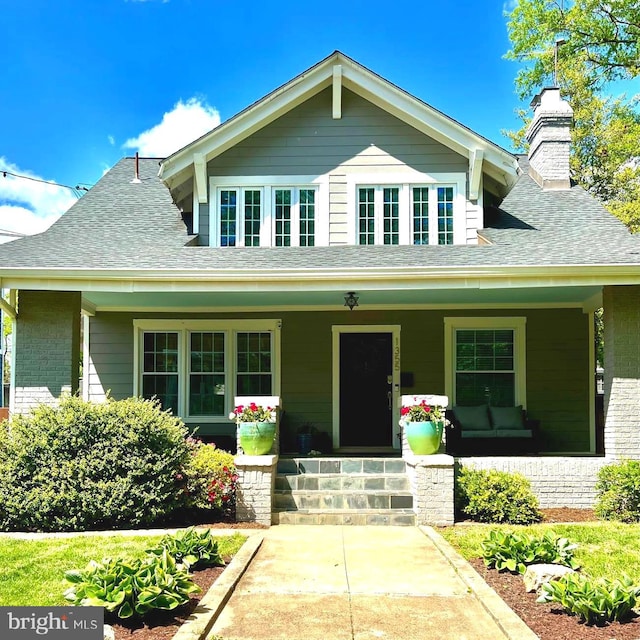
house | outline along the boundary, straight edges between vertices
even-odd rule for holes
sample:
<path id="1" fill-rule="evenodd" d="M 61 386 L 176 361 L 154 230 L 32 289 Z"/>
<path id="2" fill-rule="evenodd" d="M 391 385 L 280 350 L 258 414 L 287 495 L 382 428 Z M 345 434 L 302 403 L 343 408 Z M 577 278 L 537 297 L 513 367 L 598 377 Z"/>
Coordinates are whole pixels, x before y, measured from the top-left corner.
<path id="1" fill-rule="evenodd" d="M 0 246 L 0 279 L 12 297 L 1 305 L 16 319 L 11 408 L 19 413 L 39 402 L 53 402 L 63 390 L 78 391 L 80 351 L 83 357 L 82 394 L 87 398 L 156 396 L 203 435 L 232 438 L 235 428 L 228 418 L 235 395 L 279 395 L 284 410 L 283 437 L 309 422 L 324 434 L 334 453 L 358 455 L 399 453 L 398 400 L 402 394 L 445 393 L 454 405 L 522 406 L 539 422 L 542 439 L 537 456 L 474 457 L 477 464 L 526 472 L 544 504 L 590 506 L 596 470 L 607 459 L 640 454 L 640 243 L 592 197 L 569 179 L 569 148 L 572 111 L 555 88 L 545 89 L 537 99 L 528 157 L 515 156 L 337 51 L 167 159 L 124 158 L 47 231 Z M 596 455 L 594 311 L 605 306 L 605 458 Z"/>

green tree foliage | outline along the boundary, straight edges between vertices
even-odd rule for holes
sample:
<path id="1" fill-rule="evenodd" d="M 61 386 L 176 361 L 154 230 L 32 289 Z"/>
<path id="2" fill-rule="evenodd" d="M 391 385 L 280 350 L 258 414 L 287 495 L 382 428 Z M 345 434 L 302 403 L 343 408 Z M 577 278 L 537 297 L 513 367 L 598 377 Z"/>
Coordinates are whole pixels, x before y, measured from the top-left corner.
<path id="1" fill-rule="evenodd" d="M 605 206 L 634 232 L 640 230 L 640 101 L 638 97 L 611 97 L 611 82 L 620 79 L 632 79 L 640 76 L 640 5 L 634 0 L 619 0 L 612 2 L 597 0 L 581 0 L 561 2 L 546 0 L 520 0 L 508 17 L 508 28 L 512 47 L 506 57 L 524 64 L 516 78 L 516 88 L 521 98 L 530 97 L 555 81 L 574 110 L 571 168 L 573 178 L 603 202 Z M 530 111 L 520 110 L 524 125 L 518 132 L 506 132 L 517 149 L 525 147 L 524 134 L 531 116 Z M 564 43 L 556 46 L 561 39 Z"/>
<path id="2" fill-rule="evenodd" d="M 522 95 L 527 95 L 531 86 L 539 86 L 553 68 L 554 46 L 557 40 L 565 40 L 562 49 L 565 58 L 569 60 L 579 60 L 590 85 L 600 86 L 613 80 L 634 78 L 640 74 L 640 5 L 634 0 L 538 0 L 520 0 L 509 15 L 508 29 L 512 47 L 506 57 L 527 63 L 526 67 L 517 74 L 516 85 Z"/>

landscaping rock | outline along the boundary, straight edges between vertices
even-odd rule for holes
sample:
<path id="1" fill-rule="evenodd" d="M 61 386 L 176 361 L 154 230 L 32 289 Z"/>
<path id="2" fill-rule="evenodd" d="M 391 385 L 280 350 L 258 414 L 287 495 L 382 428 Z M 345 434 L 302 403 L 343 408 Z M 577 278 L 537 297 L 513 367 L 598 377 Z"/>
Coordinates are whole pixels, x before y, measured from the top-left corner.
<path id="1" fill-rule="evenodd" d="M 113 628 L 109 625 L 105 624 L 103 633 L 104 635 L 104 640 L 115 640 L 115 632 Z"/>
<path id="2" fill-rule="evenodd" d="M 523 577 L 524 584 L 527 592 L 531 592 L 538 591 L 542 585 L 552 580 L 557 579 L 568 573 L 575 573 L 575 571 L 569 567 L 557 564 L 533 564 L 528 566 Z"/>

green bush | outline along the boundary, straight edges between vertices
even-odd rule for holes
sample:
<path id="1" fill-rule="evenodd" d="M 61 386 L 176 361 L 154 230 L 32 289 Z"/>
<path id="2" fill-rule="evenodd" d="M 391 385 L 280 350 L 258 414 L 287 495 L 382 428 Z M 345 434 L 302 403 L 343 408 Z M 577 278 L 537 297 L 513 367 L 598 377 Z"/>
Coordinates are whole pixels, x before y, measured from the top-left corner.
<path id="1" fill-rule="evenodd" d="M 480 522 L 522 524 L 528 524 L 541 521 L 542 515 L 539 510 L 537 499 L 531 490 L 529 481 L 522 474 L 491 470 L 477 470 L 470 467 L 463 467 L 460 471 L 456 480 L 456 505 L 463 513 Z"/>
<path id="2" fill-rule="evenodd" d="M 193 526 L 186 529 L 180 530 L 173 534 L 168 534 L 164 536 L 156 547 L 147 550 L 147 553 L 162 556 L 165 550 L 178 562 L 186 566 L 188 570 L 225 565 L 224 561 L 220 555 L 217 541 L 212 537 L 210 528 L 199 532 Z"/>
<path id="3" fill-rule="evenodd" d="M 567 574 L 561 578 L 542 585 L 541 594 L 536 601 L 541 603 L 556 602 L 562 605 L 566 612 L 579 617 L 581 622 L 603 626 L 608 622 L 617 621 L 624 622 L 635 615 L 633 610 L 640 601 L 640 586 L 634 585 L 630 578 L 626 577 L 612 581 L 603 579 L 595 580 L 579 574 Z"/>
<path id="4" fill-rule="evenodd" d="M 535 563 L 549 563 L 566 565 L 576 570 L 579 566 L 573 557 L 577 545 L 571 543 L 565 538 L 558 537 L 548 530 L 543 536 L 529 535 L 525 533 L 508 532 L 501 530 L 492 530 L 482 544 L 483 559 L 487 567 L 502 571 L 506 570 L 515 573 L 525 574 L 526 566 Z"/>
<path id="5" fill-rule="evenodd" d="M 214 508 L 221 509 L 232 506 L 235 502 L 235 488 L 237 477 L 234 462 L 234 456 L 229 452 L 216 448 L 215 444 L 206 444 L 197 439 L 188 438 L 190 453 L 183 471 L 185 486 L 186 502 L 188 507 L 199 509 Z"/>
<path id="6" fill-rule="evenodd" d="M 174 511 L 182 499 L 177 478 L 187 458 L 186 427 L 179 419 L 161 410 L 159 403 L 136 398 L 102 403 L 86 402 L 74 396 L 60 400 L 59 406 L 40 406 L 27 415 L 14 415 L 9 422 L 0 423 L 0 527 L 4 530 L 78 530 L 131 527 L 152 524 Z"/>
<path id="7" fill-rule="evenodd" d="M 621 462 L 608 465 L 601 468 L 596 485 L 597 497 L 595 507 L 596 514 L 604 519 L 617 520 L 628 523 L 640 521 L 640 461 L 634 460 L 627 460 Z"/>
<path id="8" fill-rule="evenodd" d="M 118 559 L 106 559 L 101 562 L 91 561 L 85 570 L 73 570 L 65 572 L 64 582 L 69 585 L 63 596 L 75 605 L 104 607 L 106 611 L 124 619 L 137 615 L 142 616 L 155 609 L 172 610 L 187 602 L 191 594 L 201 591 L 187 571 L 177 566 L 176 561 L 166 549 L 159 555 L 148 555 L 142 559 L 130 560 Z"/>

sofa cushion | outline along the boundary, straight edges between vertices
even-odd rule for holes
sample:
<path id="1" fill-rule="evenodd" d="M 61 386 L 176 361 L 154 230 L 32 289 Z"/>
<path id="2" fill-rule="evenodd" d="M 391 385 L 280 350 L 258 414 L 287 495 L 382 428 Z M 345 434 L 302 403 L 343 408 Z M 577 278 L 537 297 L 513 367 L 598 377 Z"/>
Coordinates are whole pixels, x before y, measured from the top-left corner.
<path id="1" fill-rule="evenodd" d="M 498 407 L 490 406 L 489 409 L 492 424 L 494 429 L 501 430 L 512 430 L 525 429 L 524 417 L 523 416 L 522 405 L 512 407 Z"/>
<path id="2" fill-rule="evenodd" d="M 495 431 L 496 437 L 521 438 L 533 438 L 533 431 L 529 429 L 521 429 L 496 429 Z"/>
<path id="3" fill-rule="evenodd" d="M 473 430 L 467 429 L 461 431 L 460 436 L 461 439 L 494 439 L 499 435 L 496 431 L 492 429 L 484 430 L 486 429 L 479 429 Z"/>
<path id="4" fill-rule="evenodd" d="M 480 430 L 485 432 L 492 429 L 489 419 L 488 409 L 487 405 L 480 405 L 478 406 L 455 406 L 453 409 L 456 419 L 463 431 L 467 430 L 472 431 Z"/>

